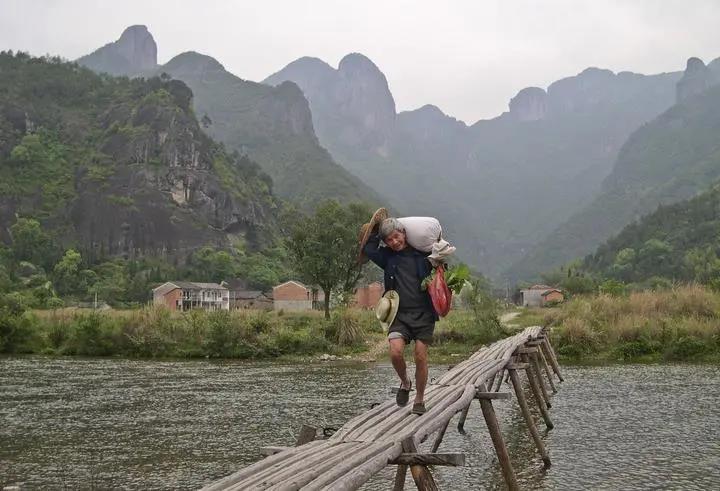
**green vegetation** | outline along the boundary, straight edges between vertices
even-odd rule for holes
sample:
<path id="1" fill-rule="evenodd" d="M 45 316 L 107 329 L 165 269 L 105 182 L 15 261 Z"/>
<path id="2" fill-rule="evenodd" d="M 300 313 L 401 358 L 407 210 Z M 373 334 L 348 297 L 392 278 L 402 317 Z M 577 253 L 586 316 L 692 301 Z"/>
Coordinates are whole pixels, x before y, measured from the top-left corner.
<path id="1" fill-rule="evenodd" d="M 675 281 L 696 282 L 720 289 L 720 218 L 717 213 L 720 208 L 720 187 L 716 187 L 690 200 L 658 208 L 655 212 L 628 226 L 602 246 L 593 254 L 586 257 L 581 265 L 584 270 L 598 277 L 615 281 L 615 288 L 667 284 Z"/>
<path id="2" fill-rule="evenodd" d="M 196 113 L 204 115 L 203 126 L 208 133 L 230 149 L 235 150 L 259 163 L 272 178 L 276 194 L 307 211 L 312 210 L 321 200 L 334 199 L 342 202 L 361 201 L 381 202 L 378 195 L 364 183 L 333 161 L 331 155 L 318 143 L 313 129 L 310 111 L 302 92 L 293 84 L 289 83 L 274 87 L 241 79 L 227 71 L 214 58 L 193 52 L 186 52 L 177 56 L 158 69 L 187 84 L 194 93 L 193 105 Z M 220 160 L 216 164 L 221 174 L 225 173 Z"/>
<path id="3" fill-rule="evenodd" d="M 720 362 L 720 294 L 698 285 L 688 285 L 665 290 L 637 292 L 622 296 L 603 294 L 577 297 L 557 308 L 533 310 L 535 318 L 517 318 L 512 321 L 520 325 L 535 324 L 542 318 L 542 324 L 551 326 L 554 347 L 560 357 L 569 362 L 592 363 L 621 362 L 672 362 L 677 361 Z"/>
<path id="4" fill-rule="evenodd" d="M 113 356 L 152 358 L 196 358 L 200 357 L 252 359 L 327 353 L 342 355 L 351 354 L 365 349 L 369 341 L 381 337 L 379 325 L 370 318 L 370 312 L 339 310 L 327 321 L 318 313 L 287 314 L 259 311 L 222 311 L 208 312 L 196 310 L 185 313 L 175 313 L 163 308 L 147 308 L 130 311 L 86 311 L 69 309 L 24 312 L 15 305 L 7 303 L 0 308 L 0 353 L 30 353 L 52 355 Z"/>
<path id="5" fill-rule="evenodd" d="M 720 86 L 714 86 L 700 95 L 684 100 L 632 134 L 621 150 L 613 170 L 604 183 L 602 192 L 592 203 L 575 215 L 546 239 L 533 248 L 527 256 L 512 269 L 511 277 L 526 277 L 565 263 L 569 259 L 582 256 L 641 216 L 653 212 L 660 205 L 669 205 L 692 197 L 711 188 L 720 178 L 720 151 L 717 144 L 717 135 L 720 128 Z M 657 265 L 659 276 L 666 276 L 672 272 L 665 268 L 677 269 L 674 265 L 665 263 L 661 256 L 682 254 L 678 248 L 674 252 L 665 250 L 670 243 L 658 237 L 659 242 L 646 242 L 656 237 L 648 236 L 641 244 L 630 241 L 637 254 L 644 247 L 648 249 L 642 254 L 649 263 L 635 266 L 648 271 Z M 676 209 L 661 208 L 651 227 L 661 228 L 661 217 L 668 217 L 688 232 L 692 229 L 690 222 L 685 224 Z M 630 234 L 639 234 L 642 227 L 631 227 L 624 235 L 626 240 Z M 628 256 L 621 256 L 618 268 L 624 267 L 623 261 L 636 261 Z M 697 203 L 698 207 L 691 213 L 703 214 Z M 692 235 L 705 234 L 705 230 L 698 230 Z"/>
<path id="6" fill-rule="evenodd" d="M 373 213 L 367 205 L 351 204 L 345 208 L 335 201 L 328 201 L 319 206 L 314 215 L 299 220 L 293 230 L 288 246 L 294 262 L 302 277 L 322 289 L 325 295 L 325 317 L 330 318 L 330 293 L 338 288 L 342 292 L 352 292 L 362 273 L 362 265 L 358 260 L 357 234 L 362 224 Z"/>

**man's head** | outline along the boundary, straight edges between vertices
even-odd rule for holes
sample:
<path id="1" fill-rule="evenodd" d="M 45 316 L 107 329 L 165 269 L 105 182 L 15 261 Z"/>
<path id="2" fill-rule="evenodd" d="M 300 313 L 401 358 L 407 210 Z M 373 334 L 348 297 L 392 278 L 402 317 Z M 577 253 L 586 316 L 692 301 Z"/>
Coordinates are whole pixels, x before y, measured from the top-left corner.
<path id="1" fill-rule="evenodd" d="M 380 237 L 386 245 L 396 252 L 403 250 L 407 247 L 405 229 L 403 225 L 395 218 L 387 218 L 380 223 L 378 232 Z"/>

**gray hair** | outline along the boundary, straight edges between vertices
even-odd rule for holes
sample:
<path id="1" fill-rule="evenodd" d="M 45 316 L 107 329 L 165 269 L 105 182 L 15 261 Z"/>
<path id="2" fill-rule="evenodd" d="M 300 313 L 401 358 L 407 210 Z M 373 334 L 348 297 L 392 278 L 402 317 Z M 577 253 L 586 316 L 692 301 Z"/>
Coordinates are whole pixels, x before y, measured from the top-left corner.
<path id="1" fill-rule="evenodd" d="M 404 233 L 405 232 L 405 228 L 400 221 L 396 218 L 387 218 L 381 222 L 378 231 L 379 237 L 383 240 L 386 238 L 396 230 L 400 231 Z"/>

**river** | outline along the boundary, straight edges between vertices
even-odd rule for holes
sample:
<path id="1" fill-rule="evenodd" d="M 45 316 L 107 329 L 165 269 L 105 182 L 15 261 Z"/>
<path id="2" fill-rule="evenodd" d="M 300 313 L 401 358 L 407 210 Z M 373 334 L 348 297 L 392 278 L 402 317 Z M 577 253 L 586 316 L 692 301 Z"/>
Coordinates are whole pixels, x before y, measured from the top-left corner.
<path id="1" fill-rule="evenodd" d="M 389 389 L 395 382 L 391 366 L 379 364 L 321 363 L 294 364 L 15 357 L 0 359 L 0 486 L 21 485 L 21 489 L 195 489 L 258 459 L 260 446 L 292 444 L 302 423 L 335 428 L 374 402 L 390 398 Z M 550 412 L 556 429 L 542 434 L 554 465 L 544 471 L 514 400 L 495 403 L 522 489 L 720 489 L 720 367 L 683 365 L 635 366 L 564 367 L 566 381 L 560 385 Z M 500 489 L 504 487 L 478 404 L 471 409 L 464 436 L 449 430 L 441 450 L 466 453 L 467 467 L 434 469 L 441 490 Z M 390 490 L 395 468 L 388 467 L 362 488 L 369 490 Z M 447 366 L 433 368 L 431 377 L 441 374 Z M 406 489 L 414 489 L 409 477 Z"/>

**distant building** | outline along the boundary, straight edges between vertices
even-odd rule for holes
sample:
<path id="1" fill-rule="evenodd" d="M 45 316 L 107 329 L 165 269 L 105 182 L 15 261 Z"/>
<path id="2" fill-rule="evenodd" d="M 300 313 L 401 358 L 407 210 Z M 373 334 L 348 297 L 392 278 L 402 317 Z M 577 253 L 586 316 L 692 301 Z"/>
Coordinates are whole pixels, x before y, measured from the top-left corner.
<path id="1" fill-rule="evenodd" d="M 373 309 L 382 296 L 384 289 L 382 282 L 373 282 L 372 284 L 357 288 L 355 295 L 355 304 L 358 308 L 369 309 Z"/>
<path id="2" fill-rule="evenodd" d="M 545 285 L 534 285 L 529 288 L 520 291 L 520 301 L 521 305 L 531 307 L 541 307 L 550 302 L 560 302 L 564 300 L 564 295 L 562 291 L 558 289 Z"/>
<path id="3" fill-rule="evenodd" d="M 248 309 L 273 310 L 273 299 L 272 294 L 266 294 L 261 291 L 251 290 L 230 290 L 230 309 Z"/>
<path id="4" fill-rule="evenodd" d="M 272 295 L 274 310 L 295 311 L 306 311 L 316 309 L 322 309 L 324 305 L 324 293 L 317 288 L 310 288 L 298 281 L 291 280 L 274 287 Z"/>
<path id="5" fill-rule="evenodd" d="M 204 283 L 180 281 L 174 281 L 165 283 L 152 290 L 153 296 L 153 304 L 165 306 L 172 310 L 184 311 L 198 308 L 211 311 L 214 310 L 229 310 L 230 306 L 229 299 L 229 290 L 224 286 L 214 283 Z"/>
<path id="6" fill-rule="evenodd" d="M 241 279 L 232 279 L 221 282 L 221 285 L 229 289 L 229 294 L 230 310 L 241 309 L 250 309 L 273 310 L 273 302 L 272 293 L 266 293 L 259 290 L 252 290 L 247 288 L 247 283 Z"/>

